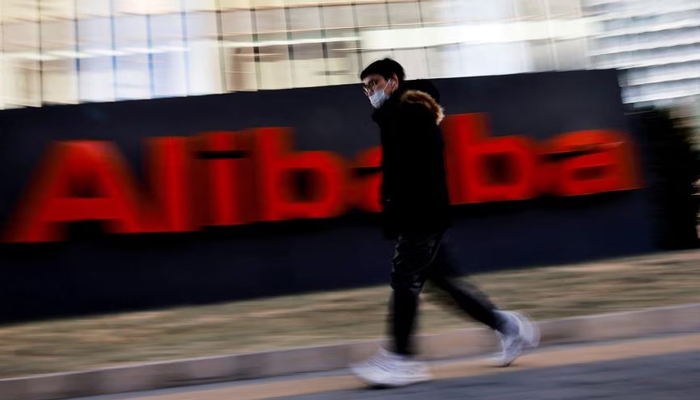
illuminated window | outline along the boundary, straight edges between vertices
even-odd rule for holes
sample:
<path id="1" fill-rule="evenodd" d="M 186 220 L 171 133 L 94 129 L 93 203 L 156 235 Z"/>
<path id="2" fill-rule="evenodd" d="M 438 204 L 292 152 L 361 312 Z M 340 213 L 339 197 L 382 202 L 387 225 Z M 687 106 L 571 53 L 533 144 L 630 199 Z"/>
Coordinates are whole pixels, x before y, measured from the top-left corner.
<path id="1" fill-rule="evenodd" d="M 213 11 L 217 10 L 217 2 L 220 0 L 180 0 L 183 2 L 185 11 L 187 12 L 208 11 Z"/>
<path id="2" fill-rule="evenodd" d="M 39 0 L 3 0 L 2 3 L 3 21 L 6 23 L 24 23 L 28 21 L 38 21 L 39 17 L 40 4 Z"/>
<path id="3" fill-rule="evenodd" d="M 3 71 L 5 98 L 7 104 L 11 106 L 41 106 L 41 59 L 39 33 L 39 23 L 35 21 L 14 21 L 10 23 L 5 23 L 3 27 L 4 32 L 3 39 L 4 61 Z M 19 15 L 21 8 L 14 8 L 14 15 Z"/>
<path id="4" fill-rule="evenodd" d="M 0 40 L 0 108 L 206 94 L 356 83 L 359 71 L 372 61 L 393 56 L 404 65 L 410 78 L 437 78 L 590 68 L 620 68 L 626 101 L 663 101 L 700 92 L 697 65 L 700 61 L 700 3 L 692 0 L 500 0 L 496 1 L 464 0 L 211 0 L 2 0 Z"/>
<path id="5" fill-rule="evenodd" d="M 324 72 L 327 77 L 329 84 L 334 85 L 341 84 L 356 83 L 361 66 L 360 52 L 361 44 L 360 36 L 355 28 L 357 19 L 356 14 L 356 8 L 344 5 L 329 7 L 323 7 L 321 16 L 323 24 L 325 41 L 322 45 L 327 62 Z"/>
<path id="6" fill-rule="evenodd" d="M 75 19 L 76 15 L 76 0 L 44 0 L 40 2 L 41 7 L 40 10 L 42 19 Z M 3 0 L 4 4 L 7 0 Z"/>
<path id="7" fill-rule="evenodd" d="M 149 39 L 149 17 L 138 15 L 130 15 L 115 18 L 116 82 L 116 96 L 117 100 L 130 99 L 146 99 L 151 97 L 151 65 L 152 50 Z"/>
<path id="8" fill-rule="evenodd" d="M 179 12 L 159 15 L 150 16 L 150 36 L 152 64 L 152 88 L 154 97 L 183 96 L 189 94 L 188 86 L 189 72 L 187 56 L 187 45 L 184 26 L 185 20 Z"/>
<path id="9" fill-rule="evenodd" d="M 289 57 L 289 43 L 286 32 L 288 28 L 284 9 L 266 9 L 255 11 L 254 16 L 257 33 L 256 50 L 258 53 L 256 55 L 259 60 L 260 82 L 261 89 L 280 89 L 293 87 L 292 80 L 291 65 Z"/>
<path id="10" fill-rule="evenodd" d="M 222 17 L 223 54 L 225 60 L 227 91 L 252 91 L 258 89 L 258 78 L 256 60 L 256 48 L 253 44 L 254 40 L 253 17 L 253 13 L 249 10 L 233 10 L 222 13 Z"/>
<path id="11" fill-rule="evenodd" d="M 321 25 L 324 15 L 319 7 L 301 7 L 289 10 L 289 19 L 291 31 L 289 37 L 291 41 L 291 63 L 294 86 L 299 87 L 322 86 L 329 84 L 330 63 L 333 58 L 344 57 L 342 53 L 330 54 L 328 45 L 323 43 L 325 35 Z M 328 11 L 337 11 L 338 7 L 328 7 Z M 330 31 L 328 35 L 334 35 Z"/>
<path id="12" fill-rule="evenodd" d="M 97 16 L 103 17 L 112 15 L 112 5 L 111 0 L 76 0 L 77 8 L 77 14 L 79 18 L 87 18 Z"/>
<path id="13" fill-rule="evenodd" d="M 214 12 L 193 12 L 186 15 L 187 22 L 186 27 L 188 36 L 187 41 L 189 51 L 187 53 L 189 69 L 189 78 L 190 94 L 212 94 L 225 92 L 225 81 L 223 75 L 221 48 L 217 40 L 219 34 L 217 16 Z"/>
<path id="14" fill-rule="evenodd" d="M 112 25 L 110 18 L 99 17 L 95 18 L 82 19 L 78 20 L 78 53 L 79 93 L 80 101 L 87 102 L 114 101 L 116 97 L 116 78 L 114 66 L 116 62 L 113 46 Z"/>
<path id="15" fill-rule="evenodd" d="M 76 24 L 75 20 L 56 19 L 42 22 L 41 30 L 42 68 L 42 102 L 46 104 L 71 104 L 79 102 L 77 61 L 75 55 L 76 43 L 75 36 Z"/>

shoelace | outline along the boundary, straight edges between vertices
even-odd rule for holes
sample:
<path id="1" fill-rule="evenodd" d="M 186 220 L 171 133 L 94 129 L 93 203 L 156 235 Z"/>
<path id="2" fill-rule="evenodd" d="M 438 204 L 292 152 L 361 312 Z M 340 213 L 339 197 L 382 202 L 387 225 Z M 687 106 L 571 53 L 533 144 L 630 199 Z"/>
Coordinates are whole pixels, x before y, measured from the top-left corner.
<path id="1" fill-rule="evenodd" d="M 383 355 L 379 355 L 367 361 L 367 365 L 374 367 L 386 372 L 403 372 L 404 374 L 417 375 L 422 373 L 422 368 L 417 362 L 393 360 Z"/>
<path id="2" fill-rule="evenodd" d="M 367 365 L 369 366 L 378 368 L 384 371 L 390 371 L 392 370 L 391 366 L 392 362 L 386 356 L 382 355 L 379 355 L 367 361 Z"/>

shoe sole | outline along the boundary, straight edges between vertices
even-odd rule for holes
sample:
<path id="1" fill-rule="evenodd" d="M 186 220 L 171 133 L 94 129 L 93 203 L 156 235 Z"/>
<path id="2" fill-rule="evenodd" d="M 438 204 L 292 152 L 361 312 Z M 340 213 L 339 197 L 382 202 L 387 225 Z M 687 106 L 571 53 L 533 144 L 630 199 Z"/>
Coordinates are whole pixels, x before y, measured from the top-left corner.
<path id="1" fill-rule="evenodd" d="M 523 342 L 522 347 L 518 353 L 514 355 L 509 359 L 505 361 L 500 355 L 496 359 L 497 366 L 505 368 L 513 364 L 526 350 L 530 350 L 538 347 L 540 340 L 540 333 L 537 325 L 524 314 L 517 312 L 506 312 L 515 317 L 522 334 L 521 335 Z"/>
<path id="2" fill-rule="evenodd" d="M 509 367 L 511 365 L 523 354 L 525 347 L 526 346 L 522 345 L 518 352 L 510 355 L 512 356 L 508 359 L 504 359 L 502 354 L 497 356 L 495 360 L 497 366 L 503 368 Z"/>
<path id="3" fill-rule="evenodd" d="M 393 388 L 404 387 L 424 383 L 432 380 L 432 376 L 428 374 L 426 376 L 419 379 L 408 381 L 393 381 L 389 382 L 385 381 L 381 381 L 377 379 L 374 379 L 366 374 L 363 373 L 362 368 L 351 367 L 350 369 L 352 373 L 366 385 L 372 388 L 380 389 L 385 388 Z"/>

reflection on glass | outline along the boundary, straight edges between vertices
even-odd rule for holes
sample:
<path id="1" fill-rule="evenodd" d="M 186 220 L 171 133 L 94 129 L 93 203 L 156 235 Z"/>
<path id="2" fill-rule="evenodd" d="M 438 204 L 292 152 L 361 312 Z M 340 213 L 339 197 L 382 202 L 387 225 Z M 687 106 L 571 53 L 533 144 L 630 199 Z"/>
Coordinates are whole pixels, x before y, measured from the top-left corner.
<path id="1" fill-rule="evenodd" d="M 469 0 L 357 0 L 353 3 L 340 0 L 1 0 L 0 59 L 0 108 L 193 95 L 355 83 L 361 67 L 381 57 L 394 57 L 405 65 L 410 78 L 437 78 L 592 68 L 620 68 L 626 102 L 660 102 L 700 95 L 700 2 L 689 0 L 513 0 L 491 1 Z"/>

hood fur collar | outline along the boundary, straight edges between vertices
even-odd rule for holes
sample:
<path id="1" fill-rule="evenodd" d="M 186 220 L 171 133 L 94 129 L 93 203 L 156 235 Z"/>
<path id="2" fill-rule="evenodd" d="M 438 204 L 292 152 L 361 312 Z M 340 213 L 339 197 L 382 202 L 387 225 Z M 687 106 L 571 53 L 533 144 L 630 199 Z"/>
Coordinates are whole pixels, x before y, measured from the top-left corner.
<path id="1" fill-rule="evenodd" d="M 406 90 L 401 96 L 400 100 L 402 103 L 413 104 L 417 104 L 421 105 L 425 107 L 432 113 L 435 118 L 437 126 L 441 123 L 444 118 L 444 109 L 434 100 L 432 96 L 422 91 L 414 90 Z"/>

